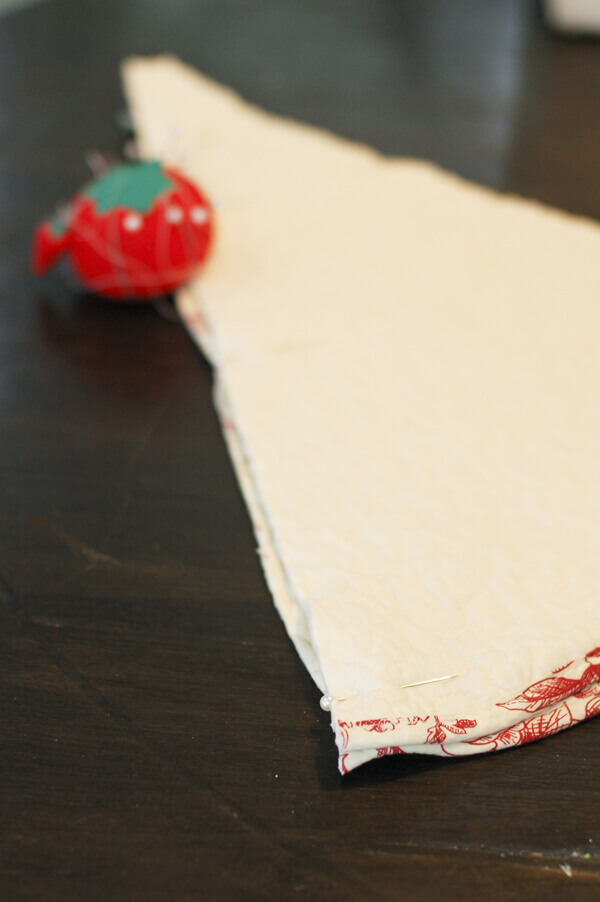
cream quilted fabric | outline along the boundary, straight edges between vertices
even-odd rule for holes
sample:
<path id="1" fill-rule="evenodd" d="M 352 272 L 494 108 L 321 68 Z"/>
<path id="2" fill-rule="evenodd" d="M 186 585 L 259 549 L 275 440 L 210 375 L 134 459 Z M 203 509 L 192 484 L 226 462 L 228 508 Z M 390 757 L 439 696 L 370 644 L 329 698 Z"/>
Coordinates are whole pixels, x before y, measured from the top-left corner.
<path id="1" fill-rule="evenodd" d="M 125 85 L 144 154 L 180 164 L 218 202 L 218 234 L 213 256 L 204 273 L 177 298 L 181 313 L 216 370 L 216 399 L 233 462 L 253 520 L 267 581 L 290 636 L 323 695 L 331 715 L 342 773 L 378 755 L 410 751 L 462 756 L 541 738 L 595 713 L 600 706 L 600 417 L 600 230 L 593 224 L 473 186 L 420 162 L 384 159 L 374 151 L 252 108 L 232 93 L 169 58 L 129 61 L 124 67 Z"/>

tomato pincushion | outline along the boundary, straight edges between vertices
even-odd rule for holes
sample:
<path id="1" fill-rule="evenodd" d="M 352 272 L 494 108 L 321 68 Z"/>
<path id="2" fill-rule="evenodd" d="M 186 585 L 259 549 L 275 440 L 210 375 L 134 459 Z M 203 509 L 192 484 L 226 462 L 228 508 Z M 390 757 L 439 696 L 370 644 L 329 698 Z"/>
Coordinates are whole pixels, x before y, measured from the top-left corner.
<path id="1" fill-rule="evenodd" d="M 73 196 L 68 205 L 53 218 L 40 224 L 35 232 L 33 252 L 33 270 L 38 274 L 43 273 L 64 255 L 82 286 L 89 291 L 112 300 L 151 300 L 177 289 L 193 275 L 205 260 L 212 243 L 214 228 L 213 207 L 200 189 L 180 173 L 155 161 L 120 163 L 111 167 Z"/>

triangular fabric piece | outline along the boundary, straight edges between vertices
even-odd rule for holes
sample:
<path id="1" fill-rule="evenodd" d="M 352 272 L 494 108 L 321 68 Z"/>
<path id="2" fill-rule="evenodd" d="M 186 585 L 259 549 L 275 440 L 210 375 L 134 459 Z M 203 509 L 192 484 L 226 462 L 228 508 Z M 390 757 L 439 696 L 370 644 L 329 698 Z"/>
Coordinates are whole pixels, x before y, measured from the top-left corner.
<path id="1" fill-rule="evenodd" d="M 453 756 L 501 749 L 552 734 L 600 711 L 600 430 L 598 418 L 600 387 L 600 230 L 591 223 L 477 187 L 420 162 L 384 158 L 368 148 L 262 112 L 173 59 L 131 60 L 124 67 L 125 84 L 143 154 L 181 165 L 218 203 L 218 232 L 211 263 L 177 298 L 183 318 L 215 369 L 216 401 L 237 475 L 252 517 L 264 570 L 275 602 L 298 652 L 326 698 L 343 773 L 378 755 L 413 752 Z"/>

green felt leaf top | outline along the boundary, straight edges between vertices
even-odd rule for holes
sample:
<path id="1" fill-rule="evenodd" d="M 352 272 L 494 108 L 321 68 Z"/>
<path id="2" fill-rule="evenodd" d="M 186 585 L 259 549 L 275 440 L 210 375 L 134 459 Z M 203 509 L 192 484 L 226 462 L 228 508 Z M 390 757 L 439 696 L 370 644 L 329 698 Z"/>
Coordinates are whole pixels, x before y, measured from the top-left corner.
<path id="1" fill-rule="evenodd" d="M 48 222 L 49 229 L 53 237 L 57 239 L 63 237 L 69 226 L 69 220 L 68 211 L 63 209 L 58 211 Z"/>
<path id="2" fill-rule="evenodd" d="M 104 213 L 119 207 L 124 207 L 143 214 L 149 211 L 157 197 L 173 187 L 173 182 L 164 174 L 158 161 L 140 162 L 119 164 L 113 167 L 97 180 L 93 182 L 82 191 L 83 195 L 93 199 L 98 213 Z"/>

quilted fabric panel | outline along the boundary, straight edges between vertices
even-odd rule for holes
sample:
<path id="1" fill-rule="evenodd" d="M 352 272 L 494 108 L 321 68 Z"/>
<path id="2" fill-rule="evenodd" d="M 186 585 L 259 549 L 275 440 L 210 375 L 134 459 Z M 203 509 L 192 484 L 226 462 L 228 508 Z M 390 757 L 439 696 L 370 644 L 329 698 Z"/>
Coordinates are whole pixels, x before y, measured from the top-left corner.
<path id="1" fill-rule="evenodd" d="M 124 78 L 143 153 L 183 166 L 218 203 L 218 232 L 214 256 L 201 277 L 178 295 L 181 314 L 215 368 L 216 401 L 238 478 L 252 516 L 261 557 L 273 598 L 299 653 L 321 690 L 331 717 L 342 773 L 378 755 L 407 752 L 459 755 L 502 748 L 545 736 L 596 713 L 598 707 L 600 544 L 600 431 L 596 422 L 600 364 L 596 349 L 600 328 L 600 232 L 595 225 L 531 203 L 494 194 L 420 162 L 384 159 L 374 151 L 253 108 L 232 93 L 169 58 L 128 61 Z"/>

